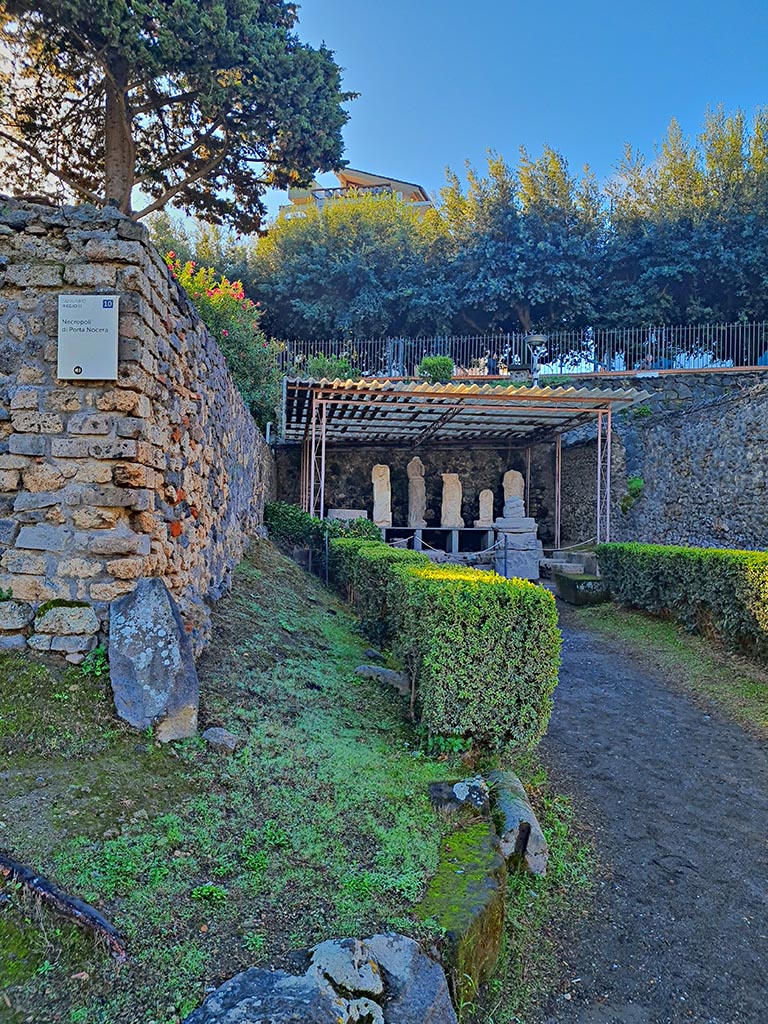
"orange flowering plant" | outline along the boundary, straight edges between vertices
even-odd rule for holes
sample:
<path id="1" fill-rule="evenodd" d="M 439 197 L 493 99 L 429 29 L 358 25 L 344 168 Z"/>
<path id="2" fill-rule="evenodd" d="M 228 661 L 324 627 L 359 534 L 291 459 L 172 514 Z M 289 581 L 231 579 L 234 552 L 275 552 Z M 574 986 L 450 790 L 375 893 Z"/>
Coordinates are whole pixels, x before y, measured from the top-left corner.
<path id="1" fill-rule="evenodd" d="M 275 419 L 277 404 L 279 400 L 281 375 L 278 363 L 278 344 L 265 336 L 260 325 L 261 305 L 246 296 L 241 282 L 229 280 L 211 267 L 199 267 L 191 260 L 182 263 L 172 251 L 167 253 L 165 260 L 173 276 L 186 291 L 207 327 L 219 343 L 233 377 L 257 422 L 263 428 L 268 421 Z"/>

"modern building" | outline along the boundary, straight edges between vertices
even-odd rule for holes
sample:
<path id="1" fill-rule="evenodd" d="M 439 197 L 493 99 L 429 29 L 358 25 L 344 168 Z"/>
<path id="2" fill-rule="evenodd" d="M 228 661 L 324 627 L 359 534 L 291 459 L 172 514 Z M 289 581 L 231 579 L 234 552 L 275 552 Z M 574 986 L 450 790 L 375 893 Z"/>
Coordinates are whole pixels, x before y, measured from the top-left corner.
<path id="1" fill-rule="evenodd" d="M 363 195 L 384 195 L 395 194 L 406 202 L 424 210 L 431 208 L 433 204 L 426 190 L 420 185 L 359 170 L 345 168 L 336 172 L 339 183 L 338 187 L 325 188 L 315 182 L 309 189 L 289 189 L 290 205 L 282 206 L 280 212 L 284 217 L 300 216 L 311 204 L 321 209 L 326 202 L 338 199 L 353 198 Z"/>

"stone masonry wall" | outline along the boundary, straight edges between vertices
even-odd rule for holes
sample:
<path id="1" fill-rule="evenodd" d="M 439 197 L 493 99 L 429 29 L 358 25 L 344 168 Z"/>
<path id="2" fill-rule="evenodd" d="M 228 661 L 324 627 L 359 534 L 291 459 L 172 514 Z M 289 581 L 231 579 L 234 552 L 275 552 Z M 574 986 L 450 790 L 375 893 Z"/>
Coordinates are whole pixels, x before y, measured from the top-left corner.
<path id="1" fill-rule="evenodd" d="M 651 401 L 614 418 L 612 539 L 754 549 L 768 548 L 768 521 L 765 516 L 766 474 L 768 468 L 766 414 L 768 410 L 768 374 L 761 372 L 715 372 L 704 374 L 679 374 L 624 380 L 651 393 Z M 594 428 L 566 437 L 576 442 L 563 447 L 562 542 L 571 543 L 594 536 L 595 468 Z M 630 477 L 643 479 L 642 494 L 625 513 L 619 508 Z"/>
<path id="2" fill-rule="evenodd" d="M 328 508 L 365 508 L 372 517 L 373 503 L 371 472 L 377 463 L 390 465 L 393 526 L 407 526 L 408 498 L 407 463 L 417 454 L 424 462 L 427 503 L 426 520 L 430 526 L 439 526 L 442 500 L 442 473 L 458 473 L 462 484 L 462 515 L 467 526 L 472 526 L 479 513 L 479 492 L 487 488 L 494 490 L 494 515 L 501 516 L 503 509 L 503 473 L 512 468 L 525 474 L 525 451 L 518 448 L 439 448 L 426 445 L 417 449 L 403 448 L 378 448 L 359 445 L 352 448 L 328 448 L 326 486 L 326 504 Z M 539 536 L 548 541 L 554 528 L 554 450 L 552 445 L 539 445 L 532 449 L 531 472 L 531 513 L 539 523 Z M 278 448 L 278 493 L 281 500 L 299 502 L 300 450 L 298 446 Z"/>
<path id="3" fill-rule="evenodd" d="M 273 459 L 229 374 L 221 352 L 148 239 L 146 229 L 112 210 L 81 206 L 58 209 L 0 199 L 0 590 L 11 590 L 15 602 L 0 601 L 0 627 L 29 616 L 42 601 L 61 600 L 87 603 L 103 628 L 110 601 L 133 589 L 139 576 L 162 576 L 176 598 L 198 652 L 207 640 L 209 615 L 205 602 L 217 599 L 228 588 L 231 571 L 263 520 L 263 505 L 273 492 Z M 120 294 L 118 380 L 105 382 L 57 380 L 57 298 L 61 293 Z M 26 636 L 34 648 L 61 650 L 77 660 L 94 640 L 76 632 L 86 612 L 60 613 L 41 631 L 39 618 L 0 635 L 0 646 L 22 646 Z M 19 602 L 32 605 L 31 612 L 11 608 Z"/>

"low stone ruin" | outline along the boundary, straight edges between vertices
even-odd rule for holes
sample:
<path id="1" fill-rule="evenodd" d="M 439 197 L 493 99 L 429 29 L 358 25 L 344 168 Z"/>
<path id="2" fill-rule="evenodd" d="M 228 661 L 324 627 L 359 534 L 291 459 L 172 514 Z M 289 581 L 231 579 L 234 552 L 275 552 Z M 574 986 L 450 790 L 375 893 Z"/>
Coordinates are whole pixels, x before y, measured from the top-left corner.
<path id="1" fill-rule="evenodd" d="M 456 1024 L 457 1019 L 450 998 L 445 976 L 440 966 L 422 951 L 414 940 L 398 934 L 381 934 L 362 940 L 350 938 L 323 942 L 311 951 L 303 975 L 252 967 L 234 977 L 208 996 L 202 1006 L 187 1018 L 185 1024 L 342 1024 Z"/>

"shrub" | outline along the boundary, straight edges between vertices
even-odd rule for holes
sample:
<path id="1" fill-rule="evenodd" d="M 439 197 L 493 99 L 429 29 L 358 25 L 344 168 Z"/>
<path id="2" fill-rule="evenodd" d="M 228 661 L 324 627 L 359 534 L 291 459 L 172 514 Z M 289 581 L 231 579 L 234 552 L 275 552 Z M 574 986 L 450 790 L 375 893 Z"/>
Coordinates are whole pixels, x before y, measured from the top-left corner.
<path id="1" fill-rule="evenodd" d="M 312 379 L 341 380 L 360 380 L 361 372 L 353 366 L 348 357 L 344 356 L 327 356 L 320 353 L 307 359 L 307 376 Z"/>
<path id="2" fill-rule="evenodd" d="M 621 603 L 672 618 L 693 630 L 715 635 L 728 646 L 744 650 L 763 660 L 768 660 L 768 553 L 632 543 L 599 545 L 597 551 L 601 572 L 607 580 L 614 598 Z"/>
<path id="3" fill-rule="evenodd" d="M 621 510 L 625 515 L 633 507 L 642 494 L 644 487 L 644 481 L 642 477 L 638 476 L 634 476 L 627 479 L 627 489 L 620 501 L 620 506 Z"/>
<path id="4" fill-rule="evenodd" d="M 431 736 L 462 737 L 491 751 L 530 749 L 544 732 L 552 706 L 551 695 L 557 682 L 560 642 L 554 599 L 548 591 L 522 580 L 508 580 L 493 573 L 450 566 L 435 566 L 423 553 L 389 548 L 386 544 L 348 540 L 333 540 L 331 565 L 335 581 L 347 590 L 371 638 L 385 640 L 416 682 L 417 698 L 423 724 Z"/>
<path id="5" fill-rule="evenodd" d="M 233 378 L 252 414 L 262 428 L 275 417 L 280 395 L 281 375 L 277 359 L 278 345 L 263 334 L 260 324 L 261 312 L 260 305 L 247 298 L 239 281 L 230 281 L 212 268 L 197 267 L 194 261 L 183 262 L 169 251 L 165 259 L 172 275 L 186 291 L 207 327 L 216 339 L 224 355 Z"/>
<path id="6" fill-rule="evenodd" d="M 454 372 L 454 363 L 451 357 L 445 356 L 426 356 L 421 361 L 417 369 L 418 376 L 423 378 L 430 384 L 434 384 L 441 383 L 445 384 L 450 383 Z"/>
<path id="7" fill-rule="evenodd" d="M 306 546 L 318 551 L 324 547 L 326 535 L 330 538 L 343 537 L 354 537 L 381 540 L 381 530 L 372 521 L 363 518 L 348 521 L 314 518 L 297 505 L 285 502 L 272 502 L 265 506 L 264 521 L 273 540 L 278 544 Z"/>

